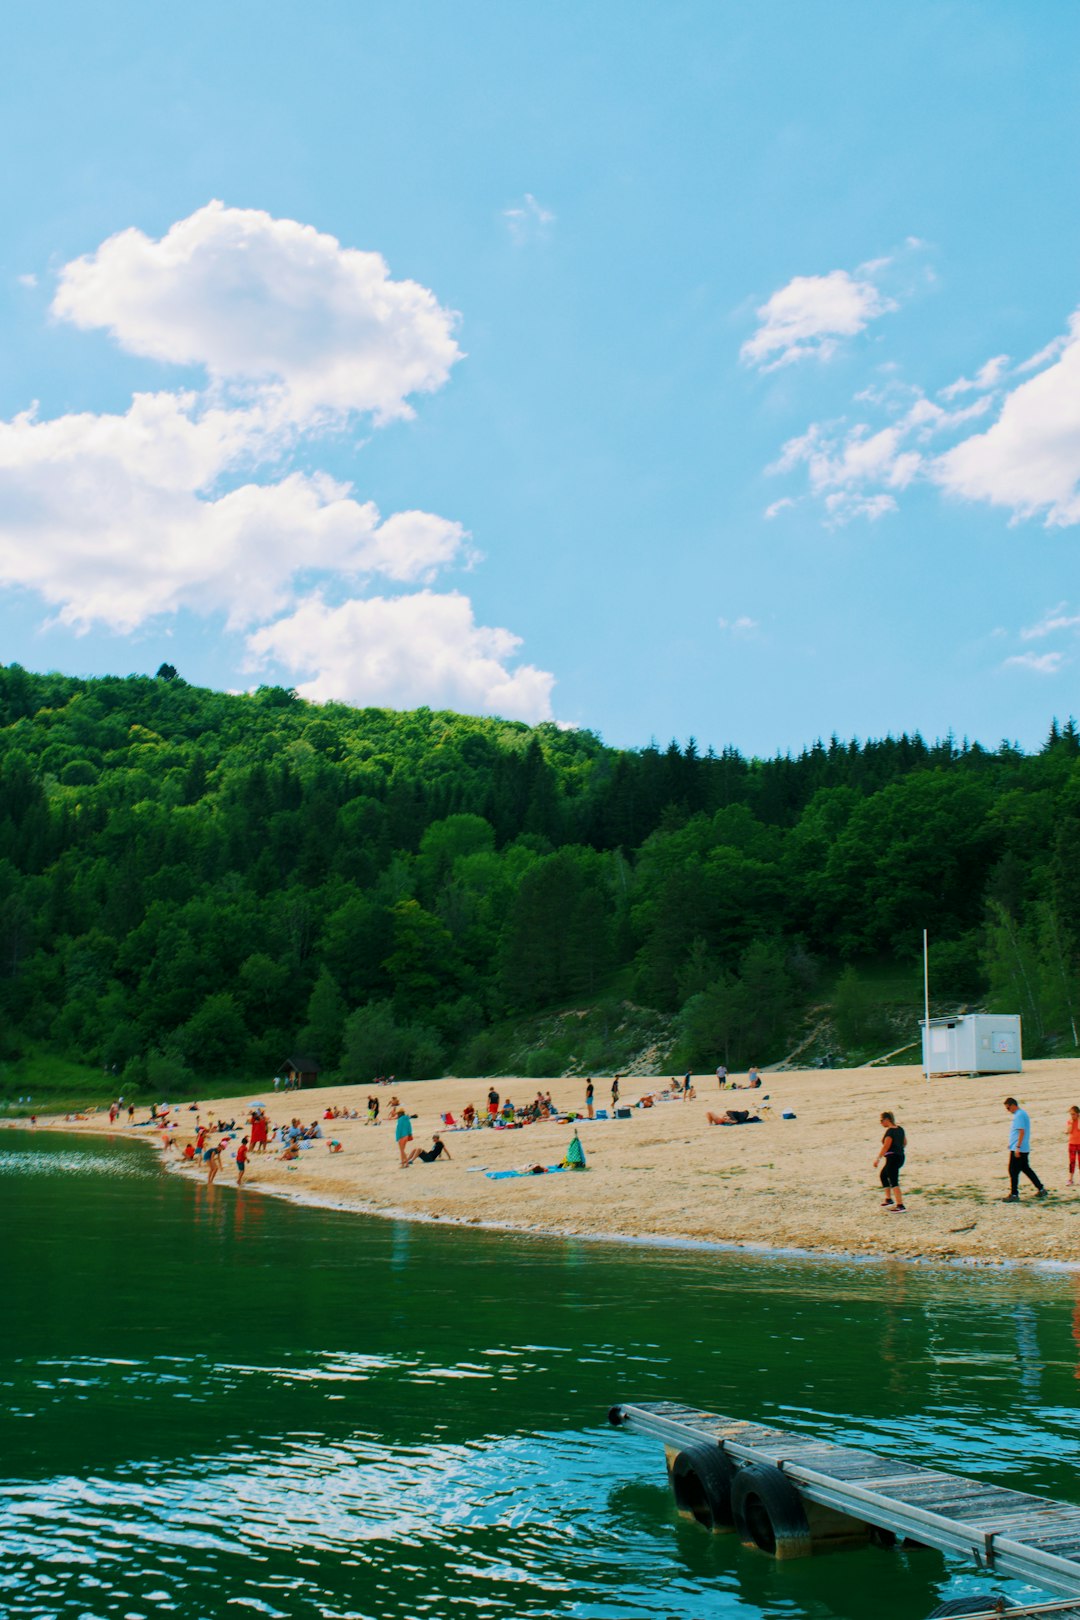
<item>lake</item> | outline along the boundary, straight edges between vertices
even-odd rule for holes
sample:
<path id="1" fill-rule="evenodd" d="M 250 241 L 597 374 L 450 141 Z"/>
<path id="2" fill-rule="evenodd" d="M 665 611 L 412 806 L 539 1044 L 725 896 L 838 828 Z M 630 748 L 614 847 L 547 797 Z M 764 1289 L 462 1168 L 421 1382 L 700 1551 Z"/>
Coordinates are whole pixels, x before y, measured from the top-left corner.
<path id="1" fill-rule="evenodd" d="M 3 1458 L 0 1464 L 0 1612 L 13 1617 L 287 1616 L 291 1620 L 505 1620 L 554 1615 L 582 1620 L 712 1620 L 713 1616 L 923 1620 L 940 1597 L 987 1587 L 969 1568 L 928 1551 L 860 1549 L 779 1565 L 675 1517 L 659 1445 L 609 1429 L 605 1413 L 615 1400 L 675 1398 L 1075 1500 L 1080 1383 L 1080 1278 L 627 1247 L 367 1219 L 183 1181 L 162 1171 L 150 1150 L 129 1143 L 7 1131 L 0 1136 Z"/>

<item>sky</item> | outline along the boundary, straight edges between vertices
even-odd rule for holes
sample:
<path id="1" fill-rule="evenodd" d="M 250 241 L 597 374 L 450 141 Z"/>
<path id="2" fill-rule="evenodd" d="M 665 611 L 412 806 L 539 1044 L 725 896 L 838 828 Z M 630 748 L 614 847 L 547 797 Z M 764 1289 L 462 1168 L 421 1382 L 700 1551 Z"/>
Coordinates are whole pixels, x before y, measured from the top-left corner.
<path id="1" fill-rule="evenodd" d="M 0 114 L 0 296 L 0 661 L 79 674 L 150 672 L 169 661 L 191 682 L 232 690 L 282 683 L 317 701 L 437 708 L 586 727 L 621 747 L 682 740 L 764 756 L 826 739 L 913 731 L 1038 747 L 1052 718 L 1080 711 L 1080 11 L 1072 3 L 923 3 L 542 0 L 185 2 L 183 7 L 39 0 L 8 24 Z"/>

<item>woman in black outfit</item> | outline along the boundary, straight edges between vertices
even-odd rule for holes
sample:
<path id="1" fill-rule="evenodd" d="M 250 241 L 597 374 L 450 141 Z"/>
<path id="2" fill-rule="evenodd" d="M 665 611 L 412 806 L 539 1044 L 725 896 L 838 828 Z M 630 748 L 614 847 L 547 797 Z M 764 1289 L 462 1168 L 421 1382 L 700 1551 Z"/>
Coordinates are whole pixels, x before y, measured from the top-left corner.
<path id="1" fill-rule="evenodd" d="M 893 1113 L 886 1111 L 881 1114 L 880 1123 L 885 1128 L 881 1149 L 873 1164 L 875 1168 L 881 1163 L 880 1179 L 884 1192 L 882 1207 L 892 1212 L 906 1212 L 899 1181 L 900 1172 L 905 1162 L 906 1150 L 906 1133 L 903 1127 L 897 1125 Z"/>

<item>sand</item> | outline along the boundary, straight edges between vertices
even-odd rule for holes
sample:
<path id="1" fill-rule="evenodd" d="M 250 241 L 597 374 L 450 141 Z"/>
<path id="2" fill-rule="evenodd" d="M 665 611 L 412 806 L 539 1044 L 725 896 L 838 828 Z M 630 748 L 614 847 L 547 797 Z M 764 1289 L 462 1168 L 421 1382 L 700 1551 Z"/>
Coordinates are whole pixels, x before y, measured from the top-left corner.
<path id="1" fill-rule="evenodd" d="M 1080 1263 L 1080 1187 L 1067 1186 L 1066 1112 L 1080 1097 L 1080 1060 L 1033 1061 L 1022 1075 L 925 1080 L 917 1067 L 765 1074 L 762 1092 L 719 1092 L 715 1077 L 699 1077 L 696 1100 L 633 1109 L 630 1120 L 579 1122 L 588 1171 L 491 1181 L 479 1171 L 561 1161 L 574 1127 L 551 1121 L 516 1130 L 443 1133 L 452 1159 L 400 1169 L 392 1122 L 323 1121 L 323 1130 L 343 1143 L 338 1155 L 318 1141 L 292 1166 L 276 1157 L 276 1146 L 250 1160 L 244 1197 L 267 1192 L 357 1211 L 551 1233 L 764 1246 L 821 1253 L 1000 1262 Z M 200 1099 L 202 1117 L 245 1118 L 252 1101 L 266 1102 L 272 1122 L 310 1121 L 331 1106 L 365 1109 L 369 1087 L 341 1086 L 275 1097 L 272 1087 L 244 1098 Z M 484 1107 L 489 1081 L 451 1079 L 395 1086 L 394 1091 L 415 1118 L 416 1145 L 428 1146 L 444 1109 L 459 1117 L 466 1101 Z M 1033 1137 L 1032 1164 L 1055 1196 L 1038 1202 L 1024 1180 L 1020 1204 L 1004 1204 L 1009 1118 L 1002 1099 L 1012 1091 L 1030 1109 Z M 909 1153 L 903 1182 L 908 1214 L 885 1213 L 873 1160 L 879 1148 L 881 1109 L 890 1108 L 909 1133 Z M 582 1080 L 496 1080 L 500 1094 L 526 1104 L 542 1083 L 565 1108 L 583 1106 Z M 767 1093 L 771 1106 L 764 1123 L 736 1128 L 709 1127 L 705 1110 L 757 1106 Z M 101 1132 L 110 1128 L 101 1114 L 86 1122 L 42 1121 L 39 1128 Z M 632 1103 L 662 1082 L 628 1077 L 622 1081 L 622 1101 Z M 237 1168 L 227 1153 L 218 1183 L 222 1196 L 234 1195 Z M 149 1131 L 124 1128 L 111 1134 L 157 1140 Z M 599 1080 L 596 1102 L 607 1103 L 610 1081 Z M 180 1173 L 205 1180 L 205 1170 L 188 1167 Z M 378 1087 L 384 1114 L 392 1091 Z"/>

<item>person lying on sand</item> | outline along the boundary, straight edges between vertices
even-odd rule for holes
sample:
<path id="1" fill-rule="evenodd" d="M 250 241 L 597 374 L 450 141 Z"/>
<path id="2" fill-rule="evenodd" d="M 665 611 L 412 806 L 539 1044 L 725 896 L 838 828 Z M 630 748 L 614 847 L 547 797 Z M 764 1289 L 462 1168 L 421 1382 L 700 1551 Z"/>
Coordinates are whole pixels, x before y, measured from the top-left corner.
<path id="1" fill-rule="evenodd" d="M 433 1162 L 443 1156 L 449 1161 L 451 1156 L 440 1136 L 436 1133 L 432 1138 L 433 1146 L 429 1149 L 414 1148 L 405 1160 L 402 1167 L 409 1167 L 418 1158 L 423 1162 L 428 1163 Z"/>
<path id="2" fill-rule="evenodd" d="M 718 1114 L 711 1111 L 707 1112 L 707 1121 L 709 1125 L 738 1125 L 748 1122 L 750 1118 L 750 1110 L 728 1110 L 722 1114 Z"/>

